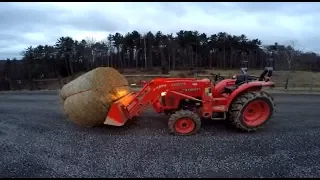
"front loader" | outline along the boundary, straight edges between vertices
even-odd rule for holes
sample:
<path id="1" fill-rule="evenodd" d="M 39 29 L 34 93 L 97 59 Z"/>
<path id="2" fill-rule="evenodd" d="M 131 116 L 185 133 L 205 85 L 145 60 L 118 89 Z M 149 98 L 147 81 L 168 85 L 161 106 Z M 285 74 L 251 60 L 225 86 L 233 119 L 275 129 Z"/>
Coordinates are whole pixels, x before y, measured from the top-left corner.
<path id="1" fill-rule="evenodd" d="M 247 131 L 255 131 L 265 125 L 270 119 L 274 112 L 274 105 L 273 98 L 267 93 L 261 90 L 264 87 L 274 87 L 274 82 L 269 81 L 272 74 L 272 68 L 266 68 L 260 77 L 248 76 L 246 69 L 242 69 L 242 74 L 230 79 L 224 79 L 217 83 L 212 83 L 210 79 L 180 78 L 157 78 L 145 83 L 143 87 L 138 93 L 133 92 L 124 97 L 112 104 L 111 108 L 104 123 L 105 124 L 116 126 L 122 126 L 129 120 L 139 116 L 144 110 L 150 106 L 158 113 L 162 113 L 169 116 L 168 123 L 168 127 L 170 132 L 176 135 L 189 135 L 197 133 L 200 129 L 201 125 L 201 119 L 206 119 L 217 120 L 221 119 L 230 121 L 237 128 Z M 221 78 L 219 75 L 214 75 L 216 79 Z"/>

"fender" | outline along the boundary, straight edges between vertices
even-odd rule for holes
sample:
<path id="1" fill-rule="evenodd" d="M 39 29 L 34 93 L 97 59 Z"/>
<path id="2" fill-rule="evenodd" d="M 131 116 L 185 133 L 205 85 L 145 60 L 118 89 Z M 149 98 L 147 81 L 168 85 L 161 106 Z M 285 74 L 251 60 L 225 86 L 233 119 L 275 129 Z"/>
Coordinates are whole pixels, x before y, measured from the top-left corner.
<path id="1" fill-rule="evenodd" d="M 221 93 L 224 89 L 226 86 L 230 85 L 234 85 L 236 80 L 234 79 L 226 79 L 224 80 L 223 80 L 219 82 L 215 85 L 214 84 L 213 90 L 214 88 L 213 97 L 219 97 Z"/>
<path id="2" fill-rule="evenodd" d="M 245 83 L 241 85 L 235 90 L 232 92 L 233 93 L 229 96 L 227 105 L 228 109 L 233 100 L 241 94 L 245 92 L 247 92 L 251 90 L 259 90 L 263 87 L 274 87 L 275 83 L 273 82 L 258 81 L 254 81 L 254 82 Z"/>

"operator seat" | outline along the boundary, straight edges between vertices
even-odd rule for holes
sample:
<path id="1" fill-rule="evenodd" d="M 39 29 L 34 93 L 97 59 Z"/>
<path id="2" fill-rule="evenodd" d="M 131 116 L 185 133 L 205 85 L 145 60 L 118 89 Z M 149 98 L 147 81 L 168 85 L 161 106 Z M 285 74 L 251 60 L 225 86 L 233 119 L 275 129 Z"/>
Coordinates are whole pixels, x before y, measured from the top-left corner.
<path id="1" fill-rule="evenodd" d="M 248 74 L 241 74 L 239 75 L 238 75 L 236 79 L 235 84 L 231 86 L 227 86 L 225 87 L 223 92 L 226 93 L 231 93 L 235 90 L 241 85 L 245 83 L 255 79 L 255 78 L 250 77 Z"/>

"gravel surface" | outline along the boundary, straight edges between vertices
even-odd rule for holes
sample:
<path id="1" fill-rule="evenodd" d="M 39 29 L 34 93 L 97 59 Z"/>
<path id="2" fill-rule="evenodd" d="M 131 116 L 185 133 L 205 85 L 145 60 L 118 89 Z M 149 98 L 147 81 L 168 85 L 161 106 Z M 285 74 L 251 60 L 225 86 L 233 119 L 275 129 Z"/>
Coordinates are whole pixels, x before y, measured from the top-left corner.
<path id="1" fill-rule="evenodd" d="M 274 95 L 277 105 L 277 113 L 268 126 L 264 129 L 256 133 L 239 133 L 223 121 L 205 121 L 200 133 L 194 136 L 182 137 L 168 135 L 166 118 L 148 110 L 136 123 L 120 127 L 98 127 L 90 129 L 80 128 L 67 121 L 61 112 L 59 99 L 56 92 L 49 92 L 27 93 L 0 94 L 0 177 L 320 177 L 320 171 L 320 129 L 319 108 L 320 96 L 312 95 Z"/>

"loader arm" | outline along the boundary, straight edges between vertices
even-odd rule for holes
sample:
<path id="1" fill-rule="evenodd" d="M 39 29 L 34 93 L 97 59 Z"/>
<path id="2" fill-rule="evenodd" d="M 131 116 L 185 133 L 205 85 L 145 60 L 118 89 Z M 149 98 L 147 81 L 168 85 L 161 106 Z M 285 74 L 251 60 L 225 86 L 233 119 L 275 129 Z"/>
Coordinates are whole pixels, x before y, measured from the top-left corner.
<path id="1" fill-rule="evenodd" d="M 144 87 L 137 93 L 132 93 L 122 98 L 116 102 L 112 105 L 107 117 L 105 123 L 106 124 L 117 126 L 122 126 L 127 120 L 140 115 L 144 110 L 152 105 L 154 109 L 158 112 L 162 112 L 162 105 L 159 101 L 161 94 L 165 94 L 169 92 L 174 94 L 178 96 L 183 96 L 183 97 L 199 101 L 202 101 L 195 98 L 179 92 L 177 92 L 184 89 L 193 88 L 198 88 L 203 89 L 211 86 L 210 80 L 205 80 L 201 81 L 191 78 L 186 79 L 186 78 L 182 79 L 178 78 L 159 78 L 151 81 L 144 85 Z"/>

